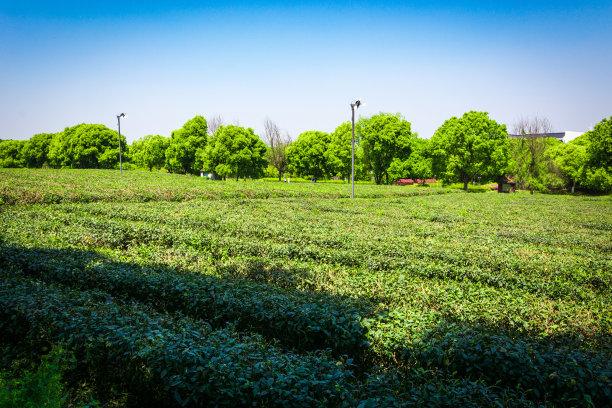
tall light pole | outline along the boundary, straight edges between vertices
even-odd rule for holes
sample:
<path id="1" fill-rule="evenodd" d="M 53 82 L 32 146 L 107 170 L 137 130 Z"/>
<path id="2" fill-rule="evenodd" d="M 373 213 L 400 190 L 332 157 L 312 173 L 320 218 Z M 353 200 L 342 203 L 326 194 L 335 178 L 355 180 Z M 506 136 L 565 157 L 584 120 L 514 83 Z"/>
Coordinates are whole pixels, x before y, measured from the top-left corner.
<path id="1" fill-rule="evenodd" d="M 355 158 L 354 137 L 355 131 L 354 133 L 355 121 L 355 111 L 359 106 L 363 105 L 360 98 L 350 104 L 352 113 L 352 137 L 351 141 L 352 149 L 352 166 L 351 177 L 352 187 L 351 198 L 354 198 L 354 188 L 355 166 Z"/>
<path id="2" fill-rule="evenodd" d="M 119 144 L 119 150 L 120 170 L 120 174 L 122 174 L 122 164 L 121 145 L 120 125 L 120 120 L 122 117 L 126 117 L 125 113 L 121 113 L 120 115 L 117 115 L 118 124 Z"/>

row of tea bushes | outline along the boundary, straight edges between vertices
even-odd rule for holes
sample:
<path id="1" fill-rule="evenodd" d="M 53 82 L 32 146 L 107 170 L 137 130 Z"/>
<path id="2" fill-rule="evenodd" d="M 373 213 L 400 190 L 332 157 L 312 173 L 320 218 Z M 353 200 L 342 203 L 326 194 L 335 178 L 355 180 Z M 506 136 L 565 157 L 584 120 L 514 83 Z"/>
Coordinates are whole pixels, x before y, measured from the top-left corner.
<path id="1" fill-rule="evenodd" d="M 64 169 L 0 169 L 0 204 L 16 205 L 31 204 L 83 203 L 100 202 L 180 202 L 194 200 L 215 200 L 249 198 L 264 199 L 290 197 L 334 199 L 351 197 L 350 184 L 314 183 L 273 183 L 254 180 L 244 181 L 235 181 L 231 180 L 214 182 L 204 178 L 158 172 L 130 171 L 120 175 L 117 171 L 108 170 Z M 399 196 L 405 197 L 419 195 L 461 193 L 461 190 L 435 187 L 411 187 L 360 185 L 357 189 L 357 197 L 372 198 Z"/>
<path id="2" fill-rule="evenodd" d="M 359 359 L 368 347 L 365 337 L 365 331 L 360 322 L 367 309 L 338 300 L 328 295 L 285 291 L 269 286 L 253 282 L 223 279 L 212 276 L 181 273 L 177 270 L 144 268 L 136 264 L 111 262 L 92 252 L 48 249 L 33 249 L 0 245 L 0 266 L 48 282 L 58 282 L 82 290 L 91 289 L 102 290 L 117 297 L 145 302 L 162 311 L 179 312 L 195 318 L 205 319 L 216 328 L 231 322 L 239 329 L 257 332 L 270 339 L 280 340 L 283 345 L 301 350 L 331 349 L 335 355 L 347 354 Z"/>
<path id="3" fill-rule="evenodd" d="M 242 406 L 254 403 L 258 406 L 285 406 L 290 407 L 337 406 L 352 396 L 352 373 L 339 361 L 335 361 L 323 355 L 296 355 L 278 350 L 255 335 L 238 334 L 231 328 L 214 330 L 203 321 L 192 321 L 186 318 L 174 319 L 136 304 L 120 304 L 102 292 L 76 291 L 25 280 L 3 278 L 0 288 L 0 328 L 4 341 L 41 343 L 62 341 L 67 343 L 84 366 L 78 368 L 87 377 L 92 376 L 100 392 L 109 392 L 118 385 L 133 398 L 132 404 L 140 406 L 204 405 L 219 406 Z"/>
<path id="4" fill-rule="evenodd" d="M 215 330 L 203 320 L 192 320 L 180 315 L 161 314 L 137 303 L 119 302 L 104 292 L 72 290 L 62 286 L 48 285 L 0 272 L 0 331 L 2 342 L 20 348 L 40 349 L 42 345 L 62 343 L 77 357 L 78 362 L 66 376 L 68 380 L 92 381 L 97 399 L 104 400 L 119 392 L 127 396 L 126 406 L 207 407 L 255 406 L 276 407 L 419 407 L 486 407 L 490 406 L 529 407 L 534 406 L 523 394 L 484 385 L 478 382 L 455 378 L 452 374 L 437 371 L 415 370 L 404 373 L 387 369 L 364 374 L 361 379 L 355 378 L 350 368 L 351 362 L 335 360 L 323 352 L 298 355 L 281 350 L 267 343 L 259 336 L 236 332 L 232 327 Z"/>
<path id="5" fill-rule="evenodd" d="M 550 343 L 517 339 L 501 332 L 489 333 L 483 328 L 468 329 L 464 326 L 449 324 L 435 318 L 426 323 L 421 315 L 393 313 L 366 321 L 369 331 L 361 324 L 365 312 L 326 296 L 287 294 L 252 283 L 227 281 L 208 276 L 183 274 L 178 271 L 162 270 L 155 271 L 135 265 L 109 262 L 94 254 L 81 251 L 64 251 L 5 247 L 0 250 L 0 267 L 48 282 L 56 282 L 82 289 L 102 290 L 119 298 L 145 302 L 162 311 L 177 312 L 208 321 L 212 327 L 221 327 L 231 321 L 237 329 L 258 332 L 270 339 L 279 339 L 283 345 L 303 350 L 331 349 L 334 355 L 346 354 L 351 358 L 362 363 L 359 369 L 362 373 L 366 368 L 364 357 L 370 341 L 375 345 L 368 365 L 386 360 L 406 367 L 455 372 L 463 377 L 514 390 L 524 390 L 528 398 L 562 403 L 581 400 L 586 394 L 595 402 L 608 400 L 612 387 L 612 349 L 598 353 Z"/>
<path id="6" fill-rule="evenodd" d="M 527 398 L 537 401 L 548 401 L 558 406 L 588 405 L 605 406 L 612 398 L 612 345 L 608 342 L 597 351 L 578 348 L 575 343 L 569 343 L 564 339 L 549 339 L 543 340 L 514 337 L 510 334 L 481 327 L 447 322 L 436 315 L 427 315 L 420 312 L 392 312 L 386 315 L 363 323 L 370 329 L 369 337 L 378 353 L 396 364 L 404 365 L 411 369 L 442 370 L 456 373 L 459 377 L 483 381 L 488 384 L 525 392 Z"/>

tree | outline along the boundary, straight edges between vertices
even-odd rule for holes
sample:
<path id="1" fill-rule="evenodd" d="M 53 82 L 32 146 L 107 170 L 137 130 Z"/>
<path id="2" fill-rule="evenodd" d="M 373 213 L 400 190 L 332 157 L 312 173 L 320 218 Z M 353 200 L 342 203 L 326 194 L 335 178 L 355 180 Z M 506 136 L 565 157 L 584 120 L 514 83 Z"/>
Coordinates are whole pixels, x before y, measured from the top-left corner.
<path id="1" fill-rule="evenodd" d="M 271 120 L 267 118 L 264 124 L 265 130 L 265 140 L 268 146 L 267 157 L 270 164 L 272 166 L 277 170 L 279 181 L 281 181 L 284 173 L 287 171 L 288 163 L 286 151 L 287 148 L 291 142 L 288 134 L 282 136 L 279 127 Z"/>
<path id="2" fill-rule="evenodd" d="M 137 166 L 147 168 L 151 171 L 155 168 L 159 169 L 164 166 L 165 160 L 165 153 L 169 144 L 169 140 L 160 135 L 148 135 L 133 142 L 130 148 L 132 159 Z"/>
<path id="3" fill-rule="evenodd" d="M 408 159 L 404 160 L 397 158 L 393 159 L 388 171 L 391 180 L 396 180 L 401 178 L 422 179 L 426 179 L 431 178 L 433 174 L 432 169 L 432 159 L 429 150 L 430 143 L 428 139 L 424 139 L 416 138 L 411 141 L 412 145 L 412 151 Z"/>
<path id="4" fill-rule="evenodd" d="M 331 135 L 328 158 L 330 167 L 335 174 L 339 174 L 349 182 L 352 169 L 352 123 L 347 121 L 338 126 Z"/>
<path id="5" fill-rule="evenodd" d="M 0 140 L 0 168 L 16 168 L 24 166 L 24 161 L 22 157 L 22 151 L 27 141 L 17 140 Z"/>
<path id="6" fill-rule="evenodd" d="M 596 125 L 594 129 L 586 133 L 586 137 L 588 140 L 588 144 L 586 148 L 587 160 L 586 179 L 586 183 L 588 187 L 594 190 L 602 192 L 608 192 L 612 191 L 612 116 L 608 119 L 604 119 Z"/>
<path id="7" fill-rule="evenodd" d="M 587 161 L 587 156 L 586 147 L 578 143 L 561 144 L 557 149 L 556 154 L 556 161 L 561 170 L 562 173 L 572 186 L 570 192 L 574 194 L 576 185 L 584 181 Z"/>
<path id="8" fill-rule="evenodd" d="M 241 177 L 257 177 L 261 175 L 267 165 L 267 161 L 265 157 L 267 147 L 254 132 L 251 128 L 246 129 L 235 125 L 219 126 L 202 155 L 202 159 L 204 167 L 209 170 L 214 171 L 225 179 L 233 176 L 237 180 Z"/>
<path id="9" fill-rule="evenodd" d="M 552 127 L 548 119 L 535 117 L 534 119 L 522 118 L 514 125 L 513 133 L 517 136 L 512 142 L 511 150 L 513 164 L 512 169 L 515 174 L 516 181 L 519 188 L 528 188 L 532 194 L 535 189 L 545 189 L 546 184 L 543 180 L 546 175 L 547 162 L 551 157 L 546 155 L 547 145 L 547 139 Z"/>
<path id="10" fill-rule="evenodd" d="M 185 174 L 189 173 L 196 174 L 202 169 L 202 163 L 201 159 L 207 144 L 207 121 L 202 116 L 198 115 L 185 123 L 181 129 L 174 130 L 171 134 L 168 147 L 165 153 L 165 166 L 168 171 L 173 172 L 177 172 Z"/>
<path id="11" fill-rule="evenodd" d="M 99 124 L 82 124 L 72 127 L 67 127 L 61 132 L 52 138 L 49 147 L 48 160 L 50 165 L 55 166 L 78 168 L 116 168 L 119 164 L 119 144 L 117 132 Z M 125 135 L 121 135 L 122 150 L 128 153 Z"/>
<path id="12" fill-rule="evenodd" d="M 389 169 L 394 159 L 407 160 L 411 153 L 411 140 L 415 139 L 418 135 L 411 133 L 411 124 L 407 121 L 399 114 L 380 113 L 367 119 L 361 119 L 357 125 L 357 131 L 359 138 L 359 144 L 363 152 L 364 163 L 369 169 L 373 173 L 376 184 L 381 184 L 384 176 L 387 185 L 391 181 L 389 177 Z"/>
<path id="13" fill-rule="evenodd" d="M 31 137 L 25 144 L 22 151 L 22 156 L 26 166 L 32 168 L 42 168 L 48 161 L 48 156 L 50 144 L 55 134 L 49 133 L 40 133 L 42 134 L 37 134 Z"/>
<path id="14" fill-rule="evenodd" d="M 462 181 L 466 191 L 469 182 L 479 177 L 493 178 L 502 175 L 508 164 L 508 136 L 506 127 L 489 118 L 487 112 L 470 111 L 464 114 L 461 118 L 453 117 L 447 120 L 434 134 L 431 140 L 433 155 L 433 170 L 435 175 Z"/>
<path id="15" fill-rule="evenodd" d="M 299 135 L 297 140 L 291 143 L 286 152 L 290 166 L 301 176 L 310 176 L 316 179 L 328 177 L 332 174 L 331 169 L 331 164 L 329 161 L 329 147 L 331 138 L 328 133 L 317 131 L 306 131 Z"/>

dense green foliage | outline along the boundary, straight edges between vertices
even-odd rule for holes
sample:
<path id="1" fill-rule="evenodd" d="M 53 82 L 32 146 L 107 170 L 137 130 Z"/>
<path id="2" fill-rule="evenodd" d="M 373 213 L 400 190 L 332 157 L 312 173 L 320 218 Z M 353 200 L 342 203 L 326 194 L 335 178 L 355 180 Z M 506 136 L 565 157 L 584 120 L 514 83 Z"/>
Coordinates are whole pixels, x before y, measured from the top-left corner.
<path id="1" fill-rule="evenodd" d="M 461 190 L 391 186 L 357 185 L 358 199 L 348 200 L 347 184 L 238 182 L 214 183 L 201 178 L 159 173 L 129 172 L 119 179 L 117 172 L 1 170 L 0 182 L 19 180 L 23 191 L 2 187 L 0 263 L 0 342 L 15 354 L 36 355 L 42 347 L 63 342 L 79 361 L 61 380 L 70 391 L 86 380 L 95 398 L 107 402 L 112 395 L 125 394 L 124 405 L 256 406 L 604 406 L 612 397 L 612 246 L 612 202 L 609 197 L 481 194 L 466 194 Z"/>
<path id="2" fill-rule="evenodd" d="M 252 177 L 255 178 L 261 176 L 268 163 L 266 156 L 266 146 L 254 132 L 250 127 L 246 129 L 242 127 L 233 125 L 220 126 L 212 137 L 205 152 L 202 152 L 203 167 L 214 172 L 224 178 L 234 177 L 237 181 L 240 178 Z"/>
<path id="3" fill-rule="evenodd" d="M 417 139 L 419 138 L 411 140 L 411 155 L 405 160 L 398 158 L 393 159 L 388 170 L 389 175 L 391 180 L 396 180 L 404 178 L 414 179 L 412 180 L 420 179 L 424 180 L 433 177 L 433 168 L 432 170 L 433 161 L 431 151 L 431 142 L 427 139 Z"/>
<path id="4" fill-rule="evenodd" d="M 165 153 L 168 147 L 168 140 L 162 136 L 158 135 L 148 135 L 135 141 L 130 145 L 131 159 L 135 165 L 141 168 L 147 168 L 150 172 L 154 168 L 161 169 L 165 163 Z"/>
<path id="5" fill-rule="evenodd" d="M 333 167 L 333 172 L 339 175 L 344 179 L 350 180 L 352 165 L 352 126 L 350 122 L 345 122 L 336 128 L 332 134 L 331 133 L 328 160 L 332 169 Z M 356 164 L 359 164 L 359 158 L 356 156 Z"/>
<path id="6" fill-rule="evenodd" d="M 470 111 L 459 117 L 450 118 L 436 132 L 431 140 L 421 139 L 411 132 L 410 124 L 399 115 L 382 113 L 357 121 L 355 147 L 355 180 L 389 184 L 401 178 L 417 179 L 442 178 L 444 182 L 461 182 L 466 190 L 469 182 L 483 184 L 494 182 L 504 173 L 516 181 L 517 188 L 543 192 L 568 190 L 601 193 L 612 191 L 612 169 L 609 161 L 612 136 L 612 120 L 604 119 L 591 131 L 565 145 L 555 138 L 541 136 L 550 133 L 550 123 L 545 119 L 521 120 L 513 131 L 519 136 L 508 140 L 505 127 L 488 118 L 487 113 Z M 349 180 L 352 168 L 351 151 L 351 122 L 342 123 L 330 134 L 318 131 L 303 132 L 294 143 L 288 135 L 282 136 L 279 128 L 269 119 L 265 121 L 265 144 L 250 130 L 235 126 L 216 127 L 221 122 L 215 117 L 214 134 L 207 135 L 208 124 L 203 116 L 198 115 L 173 132 L 170 137 L 148 135 L 123 148 L 127 168 L 156 169 L 173 173 L 194 174 L 204 171 L 214 178 L 230 179 L 268 177 L 282 181 L 284 176 L 320 179 L 336 179 Z M 37 134 L 27 141 L 0 140 L 0 168 L 38 167 L 75 168 L 117 168 L 118 146 L 112 137 L 112 131 L 101 125 L 82 124 L 55 134 Z"/>
<path id="7" fill-rule="evenodd" d="M 436 131 L 431 140 L 432 145 L 434 173 L 440 177 L 457 180 L 463 182 L 465 191 L 469 182 L 477 180 L 480 176 L 485 179 L 494 179 L 504 173 L 508 163 L 508 136 L 505 124 L 501 125 L 488 117 L 488 113 L 471 111 L 464 114 L 461 118 L 453 117 L 449 119 Z"/>
<path id="8" fill-rule="evenodd" d="M 50 165 L 56 167 L 83 168 L 104 168 L 111 169 L 117 167 L 119 163 L 119 142 L 117 132 L 109 129 L 105 125 L 81 124 L 73 127 L 67 128 L 52 138 L 49 147 L 48 160 Z M 122 152 L 127 153 L 126 137 L 122 136 Z"/>
<path id="9" fill-rule="evenodd" d="M 40 168 L 48 164 L 48 158 L 49 148 L 52 140 L 55 135 L 48 133 L 33 135 L 25 144 L 21 153 L 23 158 L 25 167 L 36 168 Z"/>
<path id="10" fill-rule="evenodd" d="M 380 113 L 369 118 L 360 120 L 357 125 L 360 147 L 363 151 L 363 159 L 366 166 L 372 173 L 376 184 L 381 184 L 384 178 L 385 184 L 395 181 L 389 177 L 389 169 L 394 160 L 408 160 L 412 151 L 412 142 L 418 135 L 411 133 L 411 124 L 407 121 L 399 114 L 393 115 L 384 113 Z"/>
<path id="11" fill-rule="evenodd" d="M 102 201 L 106 202 L 117 201 L 121 202 L 182 201 L 210 199 L 241 198 L 263 198 L 298 197 L 343 198 L 350 197 L 351 191 L 346 185 L 326 183 L 308 184 L 295 182 L 287 183 L 246 182 L 229 180 L 223 183 L 211 182 L 199 177 L 186 177 L 178 174 L 139 172 L 125 172 L 121 177 L 115 172 L 103 170 L 89 170 L 85 171 L 66 169 L 58 170 L 2 169 L 0 179 L 0 204 L 43 204 L 76 202 L 81 203 Z M 371 184 L 359 184 L 356 188 L 356 197 L 368 198 L 423 195 L 453 193 L 453 190 L 434 187 L 420 188 L 404 188 L 397 186 L 384 186 L 378 187 Z"/>
<path id="12" fill-rule="evenodd" d="M 0 140 L 0 167 L 5 168 L 16 168 L 23 167 L 24 161 L 22 155 L 22 151 L 26 142 L 17 140 L 6 140 L 4 141 Z"/>
<path id="13" fill-rule="evenodd" d="M 592 131 L 587 132 L 586 136 L 588 143 L 586 149 L 587 159 L 587 167 L 585 177 L 585 184 L 592 189 L 601 192 L 612 192 L 612 117 L 608 119 L 604 119 L 599 123 L 595 127 Z"/>
<path id="14" fill-rule="evenodd" d="M 56 347 L 43 357 L 40 365 L 35 370 L 22 372 L 21 376 L 7 371 L 0 373 L 0 408 L 60 408 L 65 406 L 67 398 L 61 378 L 68 361 L 66 350 L 60 347 Z"/>
<path id="15" fill-rule="evenodd" d="M 291 169 L 299 175 L 318 179 L 332 176 L 334 172 L 334 162 L 330 158 L 331 153 L 330 148 L 331 137 L 328 133 L 317 131 L 306 131 L 299 135 L 298 139 L 292 143 L 287 149 L 287 158 Z"/>
<path id="16" fill-rule="evenodd" d="M 165 166 L 168 171 L 186 174 L 188 173 L 197 174 L 202 168 L 202 156 L 207 144 L 207 123 L 203 116 L 198 115 L 185 123 L 182 128 L 173 131 L 168 142 L 168 146 L 165 155 Z"/>

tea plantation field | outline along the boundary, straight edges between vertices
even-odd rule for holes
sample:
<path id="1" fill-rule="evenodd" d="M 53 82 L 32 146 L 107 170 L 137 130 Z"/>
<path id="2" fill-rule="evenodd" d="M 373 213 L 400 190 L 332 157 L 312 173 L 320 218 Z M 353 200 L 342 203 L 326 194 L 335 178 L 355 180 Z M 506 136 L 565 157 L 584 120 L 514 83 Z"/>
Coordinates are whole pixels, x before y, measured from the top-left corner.
<path id="1" fill-rule="evenodd" d="M 38 361 L 52 346 L 61 345 L 75 355 L 62 377 L 73 401 L 84 395 L 108 406 L 397 407 L 402 406 L 493 407 L 606 407 L 612 400 L 612 197 L 479 193 L 431 187 L 356 185 L 356 199 L 350 200 L 350 185 L 321 183 L 217 182 L 171 174 L 80 170 L 4 170 L 0 170 L 0 331 L 3 371 Z"/>

